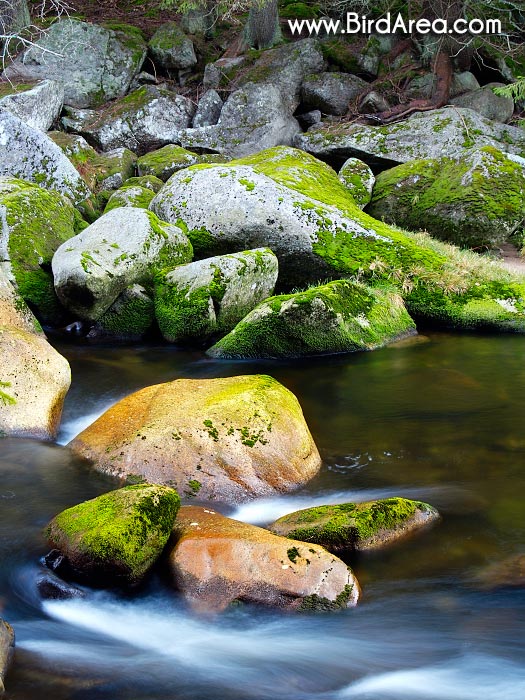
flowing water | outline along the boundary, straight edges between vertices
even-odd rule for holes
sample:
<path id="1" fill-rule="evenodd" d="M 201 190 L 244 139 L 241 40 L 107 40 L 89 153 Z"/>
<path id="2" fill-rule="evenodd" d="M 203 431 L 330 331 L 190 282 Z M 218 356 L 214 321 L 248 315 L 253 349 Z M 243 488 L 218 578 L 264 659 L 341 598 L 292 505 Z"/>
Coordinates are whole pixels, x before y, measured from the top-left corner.
<path id="1" fill-rule="evenodd" d="M 521 337 L 434 334 L 371 353 L 289 362 L 215 362 L 202 355 L 157 346 L 131 349 L 60 347 L 71 362 L 74 382 L 66 401 L 59 446 L 12 438 L 0 440 L 0 615 L 14 625 L 18 639 L 15 661 L 7 679 L 7 700 L 105 700 L 325 700 L 522 700 L 525 696 L 525 589 L 517 587 L 490 589 L 479 584 L 479 573 L 488 565 L 525 550 L 525 346 Z M 40 557 L 47 551 L 40 531 L 57 511 L 115 487 L 112 481 L 94 473 L 62 446 L 119 398 L 143 386 L 182 377 L 213 377 L 256 372 L 270 373 L 297 394 L 325 464 L 315 480 L 297 494 L 222 509 L 225 514 L 262 525 L 291 510 L 315 504 L 365 500 L 396 495 L 422 499 L 438 507 L 444 518 L 435 528 L 380 554 L 362 555 L 351 562 L 364 590 L 359 607 L 339 614 L 291 615 L 241 606 L 216 619 L 190 616 L 178 598 L 156 575 L 134 595 L 89 591 L 84 599 L 41 602 L 35 582 L 41 570 Z"/>

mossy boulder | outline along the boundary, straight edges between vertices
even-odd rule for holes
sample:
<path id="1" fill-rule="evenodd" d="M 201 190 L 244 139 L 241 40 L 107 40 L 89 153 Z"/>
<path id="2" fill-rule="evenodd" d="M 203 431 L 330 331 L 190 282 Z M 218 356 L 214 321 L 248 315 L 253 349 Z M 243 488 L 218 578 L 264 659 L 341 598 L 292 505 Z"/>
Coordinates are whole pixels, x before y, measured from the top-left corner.
<path id="1" fill-rule="evenodd" d="M 359 283 L 346 280 L 340 280 L 302 292 L 272 297 L 265 300 L 252 311 L 227 335 L 216 343 L 207 353 L 213 357 L 226 358 L 270 358 L 295 357 L 376 349 L 396 340 L 416 333 L 415 324 L 407 312 L 400 295 L 396 292 L 369 288 Z"/>
<path id="2" fill-rule="evenodd" d="M 161 68 L 169 73 L 173 71 L 177 71 L 190 68 L 197 63 L 197 59 L 192 40 L 184 34 L 182 30 L 176 22 L 166 22 L 159 27 L 155 32 L 149 42 L 149 50 L 155 63 Z"/>
<path id="3" fill-rule="evenodd" d="M 7 622 L 0 618 L 0 695 L 5 691 L 4 680 L 13 655 L 15 643 L 15 637 L 13 629 Z"/>
<path id="4" fill-rule="evenodd" d="M 369 86 L 366 82 L 357 76 L 345 73 L 331 72 L 326 72 L 308 76 L 303 80 L 301 90 L 301 102 L 307 110 L 318 109 L 324 114 L 343 116 L 351 107 L 354 100 Z"/>
<path id="5" fill-rule="evenodd" d="M 116 189 L 122 186 L 125 181 L 135 174 L 135 168 L 137 157 L 133 152 L 126 148 L 119 148 L 103 153 L 98 153 L 82 136 L 59 131 L 49 132 L 50 138 L 60 147 L 85 181 L 89 188 L 95 192 Z"/>
<path id="6" fill-rule="evenodd" d="M 149 189 L 155 193 L 159 192 L 164 185 L 163 181 L 157 177 L 153 175 L 141 175 L 137 176 L 131 177 L 124 182 L 124 186 L 134 186 L 136 185 L 144 188 Z"/>
<path id="7" fill-rule="evenodd" d="M 139 175 L 143 176 L 148 175 L 152 175 L 165 182 L 174 173 L 190 166 L 202 163 L 210 163 L 225 162 L 227 159 L 219 154 L 198 154 L 173 144 L 169 144 L 159 149 L 148 153 L 139 158 L 137 164 L 137 168 Z"/>
<path id="8" fill-rule="evenodd" d="M 0 109 L 0 177 L 15 177 L 34 183 L 46 190 L 57 191 L 67 196 L 75 203 L 85 200 L 91 193 L 85 182 L 72 164 L 62 151 L 45 133 L 28 125 L 20 119 L 7 111 Z"/>
<path id="9" fill-rule="evenodd" d="M 293 145 L 321 158 L 343 160 L 349 157 L 358 157 L 373 166 L 390 167 L 413 160 L 449 156 L 454 157 L 473 147 L 479 148 L 488 145 L 505 152 L 525 155 L 525 132 L 521 129 L 484 118 L 474 110 L 463 107 L 446 108 L 413 114 L 403 121 L 381 126 L 371 126 L 355 124 L 326 125 L 295 137 Z"/>
<path id="10" fill-rule="evenodd" d="M 190 125 L 195 109 L 191 100 L 174 92 L 151 85 L 145 85 L 93 113 L 78 126 L 77 132 L 102 151 L 106 151 L 120 147 L 125 147 L 140 155 L 166 144 L 178 141 L 181 130 Z"/>
<path id="11" fill-rule="evenodd" d="M 439 520 L 439 513 L 431 506 L 425 503 L 397 497 L 362 503 L 349 503 L 322 506 L 297 511 L 282 517 L 269 526 L 270 530 L 276 534 L 305 542 L 313 542 L 335 553 L 376 550 L 385 547 L 429 526 Z"/>
<path id="12" fill-rule="evenodd" d="M 91 328 L 86 337 L 87 341 L 92 343 L 99 342 L 123 342 L 127 343 L 140 341 L 155 323 L 155 313 L 153 299 L 142 286 L 134 284 L 123 291 L 112 305 L 102 315 Z"/>
<path id="13" fill-rule="evenodd" d="M 153 190 L 134 184 L 128 184 L 123 186 L 116 191 L 112 193 L 104 209 L 104 213 L 120 207 L 130 207 L 148 209 L 149 205 L 155 194 Z"/>
<path id="14" fill-rule="evenodd" d="M 45 535 L 52 547 L 59 550 L 65 559 L 63 564 L 75 577 L 105 586 L 117 584 L 136 584 L 142 579 L 161 554 L 170 536 L 180 504 L 179 496 L 175 490 L 166 486 L 143 483 L 122 488 L 105 494 L 67 509 L 54 517 L 45 530 Z"/>
<path id="15" fill-rule="evenodd" d="M 184 233 L 176 226 L 160 221 L 152 212 L 132 207 L 120 207 L 107 212 L 82 232 L 62 245 L 53 256 L 52 267 L 56 292 L 63 305 L 82 318 L 89 320 L 98 320 L 125 289 L 132 284 L 141 284 L 151 288 L 155 274 L 166 266 L 171 268 L 190 261 L 192 257 L 192 247 Z"/>
<path id="16" fill-rule="evenodd" d="M 173 485 L 181 495 L 235 503 L 262 496 L 283 493 L 296 489 L 315 475 L 322 463 L 303 416 L 299 403 L 293 394 L 271 377 L 259 375 L 214 379 L 181 379 L 143 389 L 121 400 L 75 438 L 69 445 L 73 451 L 92 461 L 94 469 L 122 478 L 141 476 L 151 482 Z"/>
<path id="17" fill-rule="evenodd" d="M 347 188 L 358 206 L 363 210 L 370 202 L 375 181 L 375 177 L 370 167 L 362 161 L 356 158 L 349 158 L 343 164 L 338 172 L 338 176 L 343 185 Z"/>
<path id="18" fill-rule="evenodd" d="M 268 246 L 279 258 L 279 284 L 304 287 L 323 279 L 358 278 L 371 285 L 394 284 L 403 296 L 409 313 L 448 327 L 525 332 L 525 288 L 521 282 L 496 264 L 477 255 L 453 247 L 422 234 L 411 234 L 374 219 L 359 209 L 351 195 L 328 165 L 301 151 L 280 147 L 225 164 L 193 166 L 172 176 L 171 180 L 152 201 L 150 208 L 164 220 L 175 222 L 185 230 L 193 245 L 196 256 L 201 258 L 259 246 Z"/>
<path id="19" fill-rule="evenodd" d="M 5 72 L 6 77 L 28 80 L 51 79 L 64 85 L 64 104 L 80 107 L 93 107 L 125 95 L 133 78 L 139 72 L 146 55 L 146 45 L 139 29 L 126 25 L 118 25 L 114 30 L 68 18 L 53 23 L 47 32 L 13 62 Z"/>
<path id="20" fill-rule="evenodd" d="M 30 126 L 45 132 L 49 129 L 57 119 L 61 111 L 64 98 L 64 88 L 61 83 L 51 80 L 45 80 L 35 83 L 23 83 L 13 84 L 7 83 L 0 85 L 0 108 L 9 111 Z"/>
<path id="21" fill-rule="evenodd" d="M 7 275 L 15 284 L 20 295 L 35 311 L 43 322 L 58 322 L 62 318 L 63 312 L 54 291 L 52 275 L 50 271 L 51 260 L 57 249 L 86 225 L 69 199 L 57 192 L 42 189 L 36 185 L 14 178 L 0 177 L 0 210 L 3 221 L 0 245 L 1 263 Z"/>
<path id="22" fill-rule="evenodd" d="M 412 230 L 426 229 L 434 237 L 465 247 L 495 247 L 509 238 L 525 221 L 525 167 L 493 147 L 487 146 L 479 150 L 472 150 L 455 157 L 412 161 L 383 172 L 378 175 L 371 202 L 367 210 L 372 216 Z"/>
<path id="23" fill-rule="evenodd" d="M 278 272 L 278 262 L 276 256 L 268 249 L 256 249 L 223 256 L 218 256 L 180 266 L 171 271 L 164 271 L 157 277 L 155 287 L 155 306 L 157 322 L 165 339 L 172 342 L 184 342 L 203 343 L 211 337 L 226 333 L 262 300 L 273 294 Z"/>
<path id="24" fill-rule="evenodd" d="M 279 537 L 263 529 L 228 518 L 207 508 L 184 506 L 179 512 L 173 531 L 173 547 L 168 555 L 168 565 L 175 586 L 194 611 L 207 613 L 224 611 L 229 605 L 245 602 L 291 610 L 338 610 L 356 606 L 360 592 L 359 585 L 351 569 L 339 559 L 326 551 L 323 547 Z"/>

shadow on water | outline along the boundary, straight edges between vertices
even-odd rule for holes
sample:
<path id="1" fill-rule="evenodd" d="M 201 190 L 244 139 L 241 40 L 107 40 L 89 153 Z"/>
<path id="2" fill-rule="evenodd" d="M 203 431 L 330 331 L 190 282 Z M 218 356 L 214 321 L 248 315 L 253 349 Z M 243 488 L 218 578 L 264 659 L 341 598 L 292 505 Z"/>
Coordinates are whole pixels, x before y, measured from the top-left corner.
<path id="1" fill-rule="evenodd" d="M 175 593 L 154 577 L 145 588 L 128 597 L 90 591 L 84 600 L 41 602 L 35 588 L 39 557 L 47 550 L 41 530 L 57 511 L 115 487 L 112 480 L 94 473 L 65 447 L 26 440 L 3 439 L 0 443 L 0 612 L 17 630 L 17 652 L 9 677 L 7 700 L 31 700 L 42 697 L 77 700 L 208 700 L 324 699 L 395 700 L 517 700 L 525 697 L 525 593 L 523 589 L 477 590 L 476 573 L 490 563 L 525 550 L 525 467 L 525 353 L 522 338 L 433 334 L 424 343 L 403 344 L 372 353 L 289 362 L 215 362 L 202 355 L 157 346 L 128 349 L 61 347 L 72 364 L 74 383 L 66 401 L 59 442 L 64 444 L 122 396 L 142 387 L 182 377 L 199 378 L 259 372 L 270 373 L 297 394 L 325 463 L 319 475 L 299 493 L 221 509 L 237 519 L 264 525 L 286 512 L 322 503 L 366 500 L 397 495 L 428 501 L 440 509 L 443 522 L 424 534 L 383 552 L 350 560 L 364 589 L 360 607 L 336 615 L 296 616 L 240 607 L 219 618 L 195 618 L 186 611 Z"/>

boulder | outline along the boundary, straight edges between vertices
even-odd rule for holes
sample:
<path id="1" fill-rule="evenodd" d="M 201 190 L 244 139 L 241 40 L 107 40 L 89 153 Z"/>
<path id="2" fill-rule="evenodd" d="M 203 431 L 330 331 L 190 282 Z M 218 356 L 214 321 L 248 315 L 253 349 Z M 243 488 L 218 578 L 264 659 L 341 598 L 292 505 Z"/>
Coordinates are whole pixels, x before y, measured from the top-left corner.
<path id="1" fill-rule="evenodd" d="M 117 31 L 68 18 L 54 23 L 45 34 L 22 54 L 3 72 L 10 79 L 35 80 L 50 79 L 63 84 L 65 104 L 77 107 L 93 107 L 125 95 L 132 80 L 139 71 L 146 55 L 146 45 L 138 29 L 120 24 Z"/>
<path id="2" fill-rule="evenodd" d="M 471 92 L 467 92 L 451 99 L 450 103 L 458 107 L 472 109 L 484 117 L 493 121 L 506 123 L 511 119 L 514 112 L 514 103 L 512 98 L 500 96 L 494 93 L 494 88 L 501 87 L 504 83 L 490 83 Z"/>
<path id="3" fill-rule="evenodd" d="M 0 618 L 0 695 L 5 691 L 4 681 L 14 651 L 15 641 L 15 637 L 13 629 L 9 624 Z"/>
<path id="4" fill-rule="evenodd" d="M 94 191 L 118 189 L 128 179 L 134 175 L 137 156 L 127 148 L 119 148 L 100 154 L 81 136 L 59 131 L 49 132 L 49 137 L 58 145 L 77 170 L 90 189 Z"/>
<path id="5" fill-rule="evenodd" d="M 346 114 L 350 107 L 350 103 L 354 101 L 369 85 L 364 80 L 356 76 L 344 73 L 327 72 L 309 76 L 303 81 L 301 91 L 301 102 L 308 109 L 319 109 L 322 113 L 340 116 Z"/>
<path id="6" fill-rule="evenodd" d="M 382 169 L 412 160 L 450 156 L 454 157 L 473 147 L 479 148 L 489 145 L 505 152 L 525 155 L 525 132 L 521 129 L 486 119 L 472 109 L 445 107 L 441 109 L 413 114 L 403 121 L 381 126 L 371 126 L 356 124 L 341 124 L 336 127 L 328 126 L 313 129 L 304 134 L 299 134 L 294 138 L 293 145 L 323 159 L 344 160 L 349 157 L 356 157 Z"/>
<path id="7" fill-rule="evenodd" d="M 496 590 L 502 588 L 525 588 L 525 553 L 514 554 L 499 561 L 493 562 L 481 570 L 476 577 L 476 582 L 479 587 L 485 590 Z"/>
<path id="8" fill-rule="evenodd" d="M 155 194 L 154 190 L 135 184 L 124 185 L 110 196 L 103 213 L 105 213 L 119 207 L 131 207 L 148 209 L 149 205 Z"/>
<path id="9" fill-rule="evenodd" d="M 355 282 L 340 280 L 302 292 L 272 297 L 264 301 L 252 311 L 227 335 L 216 343 L 208 352 L 210 356 L 221 358 L 273 358 L 296 357 L 374 349 L 416 333 L 415 325 L 407 312 L 400 294 L 390 291 L 376 290 Z"/>
<path id="10" fill-rule="evenodd" d="M 70 369 L 66 360 L 48 344 L 43 335 L 11 326 L 5 326 L 0 318 L 0 355 L 2 359 L 2 366 L 0 384 L 0 434 L 4 436 L 29 437 L 45 440 L 54 439 L 58 431 L 64 398 L 69 388 L 71 380 Z"/>
<path id="11" fill-rule="evenodd" d="M 173 267 L 191 260 L 192 248 L 187 238 L 178 227 L 158 220 L 152 212 L 133 207 L 120 207 L 106 213 L 82 232 L 61 246 L 53 256 L 52 265 L 56 293 L 64 306 L 82 318 L 89 320 L 97 320 L 127 287 L 133 284 L 151 284 L 157 270 L 167 266 Z"/>
<path id="12" fill-rule="evenodd" d="M 321 547 L 276 536 L 266 530 L 225 517 L 211 510 L 195 506 L 184 506 L 179 512 L 173 531 L 174 546 L 168 556 L 168 564 L 175 586 L 182 594 L 186 602 L 197 612 L 216 613 L 239 601 L 287 609 L 326 611 L 356 606 L 360 592 L 359 585 L 350 567 Z"/>
<path id="13" fill-rule="evenodd" d="M 73 451 L 92 461 L 96 470 L 122 478 L 140 476 L 152 482 L 171 484 L 183 495 L 232 503 L 294 490 L 314 476 L 320 467 L 321 461 L 295 396 L 275 380 L 263 375 L 212 379 L 181 379 L 143 389 L 121 400 L 75 438 L 69 445 Z"/>
<path id="14" fill-rule="evenodd" d="M 360 210 L 331 167 L 300 151 L 282 147 L 264 151 L 249 157 L 223 164 L 187 168 L 183 173 L 176 173 L 152 201 L 150 208 L 164 220 L 177 223 L 184 228 L 193 245 L 197 259 L 257 247 L 269 247 L 279 258 L 279 283 L 290 288 L 315 284 L 320 279 L 326 280 L 357 276 L 374 284 L 394 284 L 402 294 L 409 313 L 447 327 L 478 328 L 519 332 L 525 332 L 525 289 L 522 283 L 496 263 L 459 250 L 422 234 L 410 234 L 374 219 Z"/>
<path id="15" fill-rule="evenodd" d="M 197 108 L 192 125 L 194 128 L 215 125 L 219 120 L 223 105 L 223 101 L 218 93 L 214 90 L 210 89 L 203 94 L 198 103 Z"/>
<path id="16" fill-rule="evenodd" d="M 18 293 L 7 275 L 3 266 L 0 266 L 0 325 L 3 327 L 13 327 L 32 333 L 43 334 L 41 326 Z"/>
<path id="17" fill-rule="evenodd" d="M 83 121 L 75 130 L 103 152 L 120 147 L 126 147 L 140 155 L 166 144 L 178 141 L 180 130 L 190 125 L 195 109 L 193 103 L 187 98 L 165 89 L 150 85 L 146 85 L 94 113 L 91 117 Z"/>
<path id="18" fill-rule="evenodd" d="M 173 488 L 145 483 L 128 486 L 105 494 L 67 509 L 55 516 L 46 528 L 45 533 L 50 545 L 61 553 L 64 558 L 61 567 L 77 578 L 105 586 L 118 584 L 136 584 L 141 580 L 159 557 L 169 538 L 180 504 L 179 496 Z"/>
<path id="19" fill-rule="evenodd" d="M 381 549 L 431 525 L 440 519 L 439 513 L 431 506 L 425 503 L 397 497 L 362 503 L 348 503 L 315 507 L 297 511 L 282 517 L 269 526 L 270 530 L 278 535 L 317 544 L 334 553 L 346 553 L 356 551 L 367 551 Z"/>
<path id="20" fill-rule="evenodd" d="M 53 280 L 50 270 L 51 260 L 56 250 L 65 242 L 72 238 L 85 224 L 69 199 L 57 192 L 44 190 L 36 185 L 14 178 L 1 177 L 0 182 L 0 215 L 2 222 L 2 234 L 0 238 L 0 265 L 8 278 L 15 284 L 20 295 L 38 314 L 40 318 L 46 322 L 58 322 L 63 312 L 60 307 L 54 291 Z"/>
<path id="21" fill-rule="evenodd" d="M 86 340 L 92 343 L 97 342 L 137 342 L 141 340 L 152 326 L 155 320 L 154 302 L 142 286 L 134 284 L 124 290 L 110 307 L 95 323 L 86 336 Z"/>
<path id="22" fill-rule="evenodd" d="M 51 80 L 43 80 L 34 85 L 30 84 L 14 85 L 7 83 L 1 85 L 0 109 L 6 110 L 19 118 L 31 127 L 45 132 L 49 130 L 60 114 L 64 98 L 64 88 L 61 83 Z"/>
<path id="23" fill-rule="evenodd" d="M 341 182 L 348 190 L 359 207 L 363 210 L 371 200 L 375 179 L 373 172 L 367 164 L 356 158 L 349 158 L 344 162 L 339 171 L 338 175 Z"/>
<path id="24" fill-rule="evenodd" d="M 124 186 L 139 186 L 153 191 L 156 195 L 164 185 L 164 181 L 153 175 L 140 175 L 142 176 L 130 177 L 124 182 Z"/>
<path id="25" fill-rule="evenodd" d="M 162 271 L 155 282 L 155 308 L 158 325 L 165 339 L 171 342 L 205 342 L 210 336 L 227 333 L 250 311 L 261 301 L 273 293 L 278 273 L 278 262 L 276 256 L 268 249 L 259 248 L 254 250 L 214 257 L 180 266 L 171 271 Z"/>
<path id="26" fill-rule="evenodd" d="M 36 183 L 42 188 L 49 190 L 55 190 L 66 195 L 75 203 L 79 202 L 89 197 L 90 192 L 86 184 L 78 172 L 59 147 L 45 134 L 39 130 L 29 126 L 19 118 L 4 110 L 0 110 L 0 177 L 13 177 Z M 15 143 L 17 148 L 12 148 Z"/>
<path id="27" fill-rule="evenodd" d="M 166 182 L 172 174 L 189 166 L 204 163 L 223 162 L 227 159 L 218 154 L 198 154 L 176 145 L 168 144 L 162 148 L 148 153 L 138 158 L 137 167 L 139 175 L 153 175 Z"/>
<path id="28" fill-rule="evenodd" d="M 222 108 L 220 119 L 216 125 L 182 130 L 177 141 L 186 148 L 203 148 L 221 153 L 230 157 L 238 157 L 256 152 L 277 145 L 291 145 L 294 136 L 300 132 L 299 124 L 292 115 L 292 111 L 279 88 L 272 84 L 263 84 L 249 83 L 232 93 Z"/>
<path id="29" fill-rule="evenodd" d="M 422 98 L 430 100 L 436 81 L 434 73 L 427 73 L 413 78 L 409 83 L 406 89 L 406 95 L 412 99 Z M 474 75 L 468 71 L 453 74 L 450 89 L 450 98 L 453 98 L 464 93 L 474 91 L 480 88 L 480 84 Z"/>
<path id="30" fill-rule="evenodd" d="M 197 63 L 197 59 L 192 40 L 186 36 L 176 22 L 166 22 L 157 29 L 149 42 L 149 50 L 155 63 L 163 70 L 169 74 L 174 71 L 190 68 Z"/>
<path id="31" fill-rule="evenodd" d="M 379 174 L 374 189 L 372 201 L 367 210 L 374 217 L 413 230 L 424 229 L 437 238 L 465 247 L 495 247 L 502 243 L 523 224 L 525 208 L 525 166 L 515 162 L 494 147 L 487 146 L 480 149 L 463 152 L 457 156 L 413 161 L 403 164 Z"/>

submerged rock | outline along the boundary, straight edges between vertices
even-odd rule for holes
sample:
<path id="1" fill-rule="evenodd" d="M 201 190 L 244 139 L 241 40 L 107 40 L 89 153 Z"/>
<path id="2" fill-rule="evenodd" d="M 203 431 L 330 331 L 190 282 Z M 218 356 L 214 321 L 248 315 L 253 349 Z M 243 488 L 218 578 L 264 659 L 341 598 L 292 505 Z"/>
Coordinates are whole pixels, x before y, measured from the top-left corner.
<path id="1" fill-rule="evenodd" d="M 252 311 L 226 336 L 217 342 L 207 353 L 213 357 L 226 358 L 263 358 L 296 357 L 363 350 L 372 350 L 416 332 L 415 325 L 408 313 L 399 294 L 368 288 L 361 284 L 344 280 L 339 280 L 302 292 L 272 297 L 264 301 Z"/>
<path id="2" fill-rule="evenodd" d="M 360 591 L 358 582 L 348 566 L 319 546 L 278 537 L 264 529 L 227 518 L 211 510 L 193 506 L 184 506 L 179 512 L 173 531 L 174 545 L 168 556 L 168 563 L 175 587 L 181 591 L 187 603 L 197 612 L 220 612 L 236 602 L 246 602 L 287 609 L 310 610 L 335 610 L 356 606 Z"/>
<path id="3" fill-rule="evenodd" d="M 483 569 L 477 574 L 475 581 L 478 586 L 485 590 L 494 590 L 511 587 L 525 588 L 525 553 L 519 553 L 506 558 L 500 561 L 494 562 Z"/>
<path id="4" fill-rule="evenodd" d="M 14 651 L 15 641 L 15 637 L 13 629 L 8 623 L 0 618 L 0 694 L 5 691 L 5 685 L 4 687 L 5 678 Z"/>
<path id="5" fill-rule="evenodd" d="M 34 84 L 2 84 L 1 88 L 0 109 L 4 109 L 12 113 L 31 127 L 46 132 L 57 119 L 62 109 L 64 97 L 64 88 L 61 83 L 51 80 L 44 80 Z"/>
<path id="6" fill-rule="evenodd" d="M 260 496 L 289 492 L 299 487 L 315 475 L 320 467 L 321 461 L 297 400 L 293 394 L 271 377 L 259 375 L 195 380 L 184 379 L 145 388 L 121 400 L 69 443 L 72 450 L 92 461 L 96 470 L 119 477 L 139 476 L 153 482 L 173 485 L 183 495 L 221 501 L 232 504 Z"/>
<path id="7" fill-rule="evenodd" d="M 334 128 L 330 126 L 316 129 L 296 136 L 293 145 L 321 158 L 345 159 L 349 157 L 358 157 L 373 166 L 389 167 L 416 159 L 437 158 L 444 156 L 454 157 L 475 146 L 479 148 L 488 145 L 505 152 L 525 155 L 525 132 L 521 129 L 486 119 L 473 110 L 462 107 L 446 108 L 417 113 L 403 121 L 383 126 L 371 126 L 356 124 L 343 124 Z"/>
<path id="8" fill-rule="evenodd" d="M 390 284 L 396 286 L 402 295 L 409 313 L 446 327 L 479 328 L 518 332 L 525 332 L 525 286 L 497 264 L 471 253 L 467 254 L 422 234 L 410 234 L 387 225 L 362 212 L 332 169 L 306 153 L 291 148 L 279 147 L 225 164 L 188 168 L 182 173 L 176 173 L 152 201 L 150 208 L 164 220 L 175 222 L 184 228 L 193 245 L 197 257 L 206 257 L 259 246 L 268 246 L 279 258 L 279 283 L 289 287 L 304 287 L 319 281 L 355 276 L 372 285 Z"/>
<path id="9" fill-rule="evenodd" d="M 105 494 L 67 509 L 54 517 L 45 530 L 45 534 L 50 544 L 61 552 L 70 571 L 74 576 L 100 585 L 135 584 L 141 580 L 159 557 L 169 538 L 180 504 L 179 496 L 174 489 L 163 486 L 144 483 L 125 487 Z"/>
<path id="10" fill-rule="evenodd" d="M 381 549 L 435 523 L 440 518 L 439 514 L 432 506 L 421 502 L 396 497 L 363 503 L 350 503 L 322 506 L 297 511 L 282 517 L 269 526 L 270 530 L 278 535 L 321 545 L 332 552 L 366 551 Z"/>
<path id="11" fill-rule="evenodd" d="M 146 46 L 139 30 L 128 25 L 119 25 L 118 30 L 114 31 L 95 24 L 91 24 L 68 18 L 53 23 L 41 38 L 14 61 L 3 74 L 10 79 L 23 79 L 28 80 L 51 79 L 64 85 L 64 103 L 77 107 L 92 107 L 125 95 L 134 76 L 139 72 L 146 55 Z"/>
<path id="12" fill-rule="evenodd" d="M 494 148 L 487 146 L 478 150 L 472 150 L 454 157 L 412 161 L 378 174 L 372 199 L 367 211 L 374 217 L 414 230 L 424 229 L 437 238 L 449 241 L 459 246 L 478 247 L 494 247 L 506 241 L 523 223 L 525 207 L 525 167 Z"/>
<path id="13" fill-rule="evenodd" d="M 171 271 L 162 271 L 155 281 L 155 302 L 156 316 L 161 332 L 166 340 L 173 342 L 205 342 L 210 336 L 227 332 L 262 300 L 273 293 L 278 273 L 278 262 L 276 256 L 268 249 L 262 248 L 223 256 L 218 256 L 180 266 Z"/>
<path id="14" fill-rule="evenodd" d="M 16 286 L 19 293 L 36 311 L 41 319 L 46 322 L 55 322 L 61 319 L 63 311 L 60 307 L 54 291 L 52 275 L 50 271 L 51 260 L 56 250 L 86 225 L 68 198 L 56 192 L 43 189 L 36 185 L 14 178 L 0 177 L 0 211 L 1 225 L 0 248 L 0 266 Z"/>
<path id="15" fill-rule="evenodd" d="M 45 190 L 54 190 L 66 195 L 75 203 L 79 202 L 90 196 L 90 192 L 85 182 L 72 164 L 59 147 L 45 134 L 38 129 L 34 129 L 17 117 L 6 111 L 0 109 L 0 176 L 15 177 L 34 183 Z M 16 148 L 12 147 L 16 142 Z"/>
<path id="16" fill-rule="evenodd" d="M 173 267 L 191 260 L 192 248 L 187 238 L 178 227 L 158 220 L 152 212 L 132 207 L 119 207 L 106 213 L 82 232 L 60 247 L 53 256 L 52 265 L 55 287 L 58 297 L 64 305 L 83 319 L 97 320 L 126 288 L 133 284 L 151 284 L 157 270 L 166 266 Z"/>

